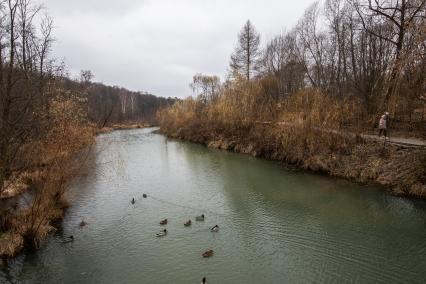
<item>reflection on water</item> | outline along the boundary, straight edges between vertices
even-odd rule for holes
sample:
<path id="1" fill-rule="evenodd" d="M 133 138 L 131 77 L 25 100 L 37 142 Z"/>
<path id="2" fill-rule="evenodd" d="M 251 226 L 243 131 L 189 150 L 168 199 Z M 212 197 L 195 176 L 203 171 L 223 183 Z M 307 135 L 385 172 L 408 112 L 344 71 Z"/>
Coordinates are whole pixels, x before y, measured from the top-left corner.
<path id="1" fill-rule="evenodd" d="M 0 280 L 29 283 L 199 283 L 205 275 L 209 283 L 424 283 L 426 279 L 426 206 L 425 202 L 392 197 L 369 187 L 364 187 L 348 182 L 286 169 L 275 163 L 246 156 L 208 149 L 194 144 L 168 140 L 163 136 L 151 133 L 152 129 L 113 132 L 99 136 L 93 157 L 96 166 L 85 176 L 76 180 L 70 193 L 73 204 L 66 215 L 63 228 L 51 237 L 40 251 L 19 256 L 7 269 L 0 270 Z M 161 228 L 158 221 L 168 217 L 168 236 L 159 239 L 154 236 Z M 201 253 L 210 248 L 216 252 L 211 259 L 202 259 Z M 203 213 L 207 216 L 205 222 L 195 222 L 195 216 Z M 211 233 L 209 228 L 216 224 L 220 226 L 219 233 Z M 63 244 L 69 235 L 74 235 L 75 241 L 69 244 Z M 194 224 L 188 228 L 182 225 L 190 217 Z M 83 228 L 77 226 L 83 218 L 89 224 Z M 136 204 L 132 205 L 129 200 L 136 197 Z M 142 193 L 147 193 L 149 198 L 142 198 Z"/>

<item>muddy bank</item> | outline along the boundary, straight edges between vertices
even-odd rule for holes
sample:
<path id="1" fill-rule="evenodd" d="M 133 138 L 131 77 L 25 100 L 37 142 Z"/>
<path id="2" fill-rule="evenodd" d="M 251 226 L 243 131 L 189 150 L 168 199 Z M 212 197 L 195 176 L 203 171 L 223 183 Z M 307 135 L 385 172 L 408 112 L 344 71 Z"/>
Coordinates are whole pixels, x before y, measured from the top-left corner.
<path id="1" fill-rule="evenodd" d="M 304 127 L 265 126 L 257 125 L 234 128 L 229 127 L 203 128 L 203 125 L 194 125 L 186 128 L 173 129 L 163 127 L 160 131 L 169 137 L 181 139 L 205 145 L 211 148 L 226 150 L 282 162 L 296 166 L 302 169 L 337 177 L 349 179 L 357 182 L 381 185 L 383 189 L 393 194 L 426 199 L 426 149 L 413 149 L 396 146 L 389 146 L 384 147 L 382 142 L 366 141 L 360 137 L 344 137 L 338 134 L 323 133 Z"/>

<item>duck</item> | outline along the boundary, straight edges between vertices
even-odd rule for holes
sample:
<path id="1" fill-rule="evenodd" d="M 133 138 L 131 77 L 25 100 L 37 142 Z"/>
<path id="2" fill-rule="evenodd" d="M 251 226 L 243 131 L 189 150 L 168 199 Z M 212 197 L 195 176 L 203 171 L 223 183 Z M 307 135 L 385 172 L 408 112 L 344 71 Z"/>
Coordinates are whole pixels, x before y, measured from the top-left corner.
<path id="1" fill-rule="evenodd" d="M 184 222 L 184 226 L 188 227 L 191 226 L 192 222 L 193 221 L 189 220 L 185 223 Z"/>
<path id="2" fill-rule="evenodd" d="M 156 237 L 162 237 L 167 235 L 167 231 L 165 228 L 164 230 L 156 234 Z"/>
<path id="3" fill-rule="evenodd" d="M 67 238 L 69 239 L 62 242 L 64 244 L 70 243 L 74 241 L 74 239 L 73 235 L 72 235 Z"/>
<path id="4" fill-rule="evenodd" d="M 163 219 L 165 220 L 160 221 L 160 225 L 166 225 L 168 223 L 167 219 Z"/>
<path id="5" fill-rule="evenodd" d="M 82 220 L 79 225 L 81 227 L 83 227 L 87 225 L 87 223 L 83 220 Z"/>
<path id="6" fill-rule="evenodd" d="M 218 232 L 219 231 L 219 227 L 220 226 L 216 225 L 214 226 L 210 229 L 212 233 L 213 232 Z"/>
<path id="7" fill-rule="evenodd" d="M 135 198 L 132 198 L 131 203 L 131 204 L 135 204 L 136 200 L 135 202 Z"/>
<path id="8" fill-rule="evenodd" d="M 207 251 L 202 254 L 203 257 L 206 258 L 213 256 L 214 253 L 213 250 L 211 250 L 211 249 Z"/>
<path id="9" fill-rule="evenodd" d="M 196 221 L 204 221 L 205 217 L 203 213 L 201 216 L 197 216 L 196 219 Z"/>
<path id="10" fill-rule="evenodd" d="M 207 284 L 206 279 L 206 277 L 203 277 L 202 280 L 201 284 Z"/>
<path id="11" fill-rule="evenodd" d="M 143 198 L 147 198 L 147 194 L 143 194 Z"/>

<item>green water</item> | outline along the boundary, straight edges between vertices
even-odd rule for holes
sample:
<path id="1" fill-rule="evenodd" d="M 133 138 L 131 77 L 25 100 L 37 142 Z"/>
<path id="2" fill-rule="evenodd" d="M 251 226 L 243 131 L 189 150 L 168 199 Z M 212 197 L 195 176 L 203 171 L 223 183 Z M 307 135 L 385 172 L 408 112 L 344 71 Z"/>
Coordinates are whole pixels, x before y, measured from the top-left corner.
<path id="1" fill-rule="evenodd" d="M 387 195 L 376 189 L 326 177 L 290 170 L 275 163 L 247 156 L 213 150 L 194 144 L 168 140 L 163 136 L 151 133 L 152 129 L 116 131 L 99 137 L 92 155 L 95 163 L 86 176 L 76 180 L 70 193 L 73 206 L 68 210 L 61 230 L 52 235 L 40 250 L 23 254 L 0 271 L 0 282 L 21 283 L 200 283 L 203 276 L 207 277 L 208 283 L 426 283 L 426 203 Z M 157 223 L 167 217 L 169 234 L 163 238 L 156 238 L 154 234 L 163 228 Z M 202 258 L 201 254 L 210 248 L 214 250 L 214 257 L 207 259 Z M 195 215 L 206 214 L 206 222 L 195 222 Z M 211 233 L 208 228 L 216 224 L 220 226 L 220 232 Z M 76 241 L 67 244 L 63 243 L 68 235 L 74 235 Z M 193 223 L 191 228 L 184 227 L 183 223 L 191 218 Z M 79 223 L 83 219 L 89 224 L 81 229 Z M 134 196 L 137 200 L 133 206 L 130 201 Z M 147 193 L 149 198 L 142 198 L 142 193 Z"/>

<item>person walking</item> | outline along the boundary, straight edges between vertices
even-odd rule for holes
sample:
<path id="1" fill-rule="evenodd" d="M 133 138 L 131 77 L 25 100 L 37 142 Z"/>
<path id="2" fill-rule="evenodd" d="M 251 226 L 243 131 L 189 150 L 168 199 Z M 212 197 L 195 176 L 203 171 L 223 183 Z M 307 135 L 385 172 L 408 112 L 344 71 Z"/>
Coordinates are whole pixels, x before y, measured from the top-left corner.
<path id="1" fill-rule="evenodd" d="M 380 138 L 383 134 L 384 135 L 386 139 L 387 135 L 387 115 L 385 114 L 383 114 L 380 119 L 379 124 L 379 136 Z"/>

